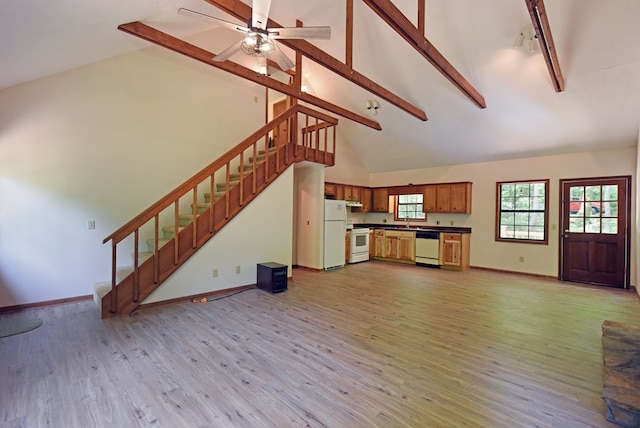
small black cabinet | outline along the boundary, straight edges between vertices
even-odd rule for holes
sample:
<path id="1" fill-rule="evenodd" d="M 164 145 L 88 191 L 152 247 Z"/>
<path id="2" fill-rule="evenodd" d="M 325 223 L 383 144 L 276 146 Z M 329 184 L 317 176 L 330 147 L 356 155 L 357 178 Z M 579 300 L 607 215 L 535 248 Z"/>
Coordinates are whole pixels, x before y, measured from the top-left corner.
<path id="1" fill-rule="evenodd" d="M 261 263 L 257 265 L 257 288 L 273 293 L 283 292 L 283 291 L 287 290 L 287 277 L 288 269 L 287 265 L 271 262 L 266 263 Z"/>

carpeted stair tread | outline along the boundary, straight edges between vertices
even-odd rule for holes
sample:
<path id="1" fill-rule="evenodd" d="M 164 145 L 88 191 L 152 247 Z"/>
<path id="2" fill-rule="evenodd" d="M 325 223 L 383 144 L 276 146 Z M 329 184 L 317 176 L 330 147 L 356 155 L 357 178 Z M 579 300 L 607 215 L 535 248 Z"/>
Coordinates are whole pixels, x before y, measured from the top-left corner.
<path id="1" fill-rule="evenodd" d="M 153 253 L 154 249 L 155 240 L 154 238 L 150 238 L 146 240 L 146 241 L 148 249 L 149 252 Z M 158 248 L 160 248 L 164 245 L 170 241 L 171 240 L 165 239 L 159 239 L 158 242 Z"/>
<path id="2" fill-rule="evenodd" d="M 93 283 L 93 299 L 95 303 L 99 306 L 101 306 L 102 299 L 105 295 L 111 291 L 112 285 L 110 281 L 105 281 L 101 282 Z"/>
<path id="3" fill-rule="evenodd" d="M 163 234 L 163 238 L 166 239 L 170 239 L 174 238 L 175 234 L 175 226 L 171 225 L 172 226 L 166 226 L 162 227 Z M 184 227 L 179 226 L 178 229 L 178 233 L 184 229 Z"/>
<path id="4" fill-rule="evenodd" d="M 218 192 L 214 192 L 214 202 L 220 200 L 224 195 L 225 197 L 226 192 L 222 191 Z M 204 198 L 206 206 L 206 208 L 209 208 L 210 198 L 210 193 L 208 192 L 204 194 Z M 201 205 L 203 204 L 199 204 L 197 205 Z"/>
<path id="5" fill-rule="evenodd" d="M 188 226 L 189 224 L 193 222 L 194 216 L 193 214 L 179 214 L 178 218 L 179 224 L 179 226 L 184 227 Z"/>
<path id="6" fill-rule="evenodd" d="M 227 184 L 225 183 L 219 183 L 217 184 L 216 185 L 216 191 L 219 192 L 223 192 L 226 190 L 227 186 Z M 237 180 L 230 180 L 229 183 L 229 188 L 232 188 L 239 184 L 239 179 Z"/>

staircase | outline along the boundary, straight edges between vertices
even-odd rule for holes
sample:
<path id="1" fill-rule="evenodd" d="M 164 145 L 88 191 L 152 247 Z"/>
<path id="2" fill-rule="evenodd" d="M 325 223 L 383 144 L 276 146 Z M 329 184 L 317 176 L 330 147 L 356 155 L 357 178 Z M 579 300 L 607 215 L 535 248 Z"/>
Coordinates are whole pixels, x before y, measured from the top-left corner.
<path id="1" fill-rule="evenodd" d="M 310 161 L 331 166 L 335 164 L 335 148 L 337 119 L 303 106 L 295 104 L 147 209 L 104 239 L 103 243 L 112 242 L 112 268 L 111 281 L 94 284 L 94 298 L 101 307 L 102 318 L 131 313 L 187 260 L 201 248 L 285 170 L 295 162 Z M 286 132 L 288 143 L 269 148 L 269 143 L 278 132 Z M 131 266 L 117 267 L 118 255 L 123 252 L 131 255 Z"/>

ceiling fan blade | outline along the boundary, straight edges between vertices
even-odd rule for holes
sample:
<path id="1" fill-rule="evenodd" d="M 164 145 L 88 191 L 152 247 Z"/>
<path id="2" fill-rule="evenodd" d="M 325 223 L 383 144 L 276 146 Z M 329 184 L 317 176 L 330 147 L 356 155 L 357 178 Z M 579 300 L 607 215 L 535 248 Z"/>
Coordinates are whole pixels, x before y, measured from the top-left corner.
<path id="1" fill-rule="evenodd" d="M 219 25 L 223 26 L 227 28 L 241 32 L 247 32 L 250 30 L 247 27 L 233 23 L 234 22 L 227 21 L 204 14 L 185 8 L 181 8 L 177 10 L 179 14 L 196 18 L 202 20 L 212 22 Z"/>
<path id="2" fill-rule="evenodd" d="M 273 28 L 267 29 L 269 36 L 273 39 L 330 39 L 331 35 L 331 27 L 327 26 L 311 26 L 307 27 L 293 27 Z"/>
<path id="3" fill-rule="evenodd" d="M 271 3 L 271 0 L 253 0 L 252 13 L 252 26 L 256 28 L 266 29 Z"/>
<path id="4" fill-rule="evenodd" d="M 280 48 L 277 43 L 274 43 L 274 51 L 267 57 L 277 63 L 280 68 L 284 71 L 288 70 L 294 67 L 295 65 L 284 53 Z"/>
<path id="5" fill-rule="evenodd" d="M 213 57 L 213 60 L 217 62 L 222 62 L 228 59 L 233 55 L 241 50 L 242 43 L 242 39 L 241 41 L 233 44 L 221 52 L 217 55 Z"/>

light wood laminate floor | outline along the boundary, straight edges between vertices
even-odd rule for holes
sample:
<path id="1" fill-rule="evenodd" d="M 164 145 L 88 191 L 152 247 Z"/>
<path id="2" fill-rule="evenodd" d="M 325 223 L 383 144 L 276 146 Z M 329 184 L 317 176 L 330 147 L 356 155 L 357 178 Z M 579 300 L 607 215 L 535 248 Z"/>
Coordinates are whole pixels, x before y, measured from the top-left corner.
<path id="1" fill-rule="evenodd" d="M 28 311 L 44 320 L 43 326 L 32 332 L 0 339 L 0 426 L 5 427 L 307 427 L 610 427 L 603 417 L 601 325 L 607 319 L 640 325 L 640 303 L 633 292 L 476 270 L 453 272 L 382 262 L 367 262 L 326 273 L 295 269 L 287 292 L 273 295 L 254 289 L 218 301 L 196 304 L 188 302 L 141 310 L 130 316 L 100 321 L 98 308 L 88 301 Z"/>

